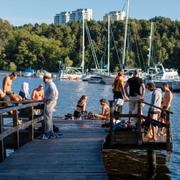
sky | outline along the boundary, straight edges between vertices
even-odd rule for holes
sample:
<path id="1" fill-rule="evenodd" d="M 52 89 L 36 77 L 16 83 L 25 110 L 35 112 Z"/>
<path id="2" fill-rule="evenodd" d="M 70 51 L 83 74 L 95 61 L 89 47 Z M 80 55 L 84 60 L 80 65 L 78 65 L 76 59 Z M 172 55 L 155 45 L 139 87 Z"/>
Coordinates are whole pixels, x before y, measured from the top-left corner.
<path id="1" fill-rule="evenodd" d="M 93 8 L 93 18 L 96 20 L 102 20 L 104 14 L 110 11 L 118 10 L 122 10 L 126 0 L 0 0 L 0 18 L 7 20 L 12 24 L 16 26 L 19 26 L 30 23 L 34 24 L 35 23 L 45 23 L 49 24 L 54 22 L 54 16 L 58 13 L 62 11 L 70 11 L 75 10 L 79 8 Z M 130 0 L 129 17 L 139 19 L 150 19 L 156 16 L 162 16 L 171 18 L 173 20 L 180 20 L 180 0 Z"/>

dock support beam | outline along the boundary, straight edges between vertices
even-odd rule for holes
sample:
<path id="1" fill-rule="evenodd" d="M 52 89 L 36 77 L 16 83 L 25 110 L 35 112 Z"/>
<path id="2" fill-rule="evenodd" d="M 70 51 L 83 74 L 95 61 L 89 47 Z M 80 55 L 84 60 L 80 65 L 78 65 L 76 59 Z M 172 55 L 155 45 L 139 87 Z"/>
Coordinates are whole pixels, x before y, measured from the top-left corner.
<path id="1" fill-rule="evenodd" d="M 148 163 L 149 167 L 148 178 L 150 179 L 154 179 L 154 178 L 156 174 L 156 164 L 157 166 L 156 159 L 156 151 L 154 150 L 148 150 Z"/>

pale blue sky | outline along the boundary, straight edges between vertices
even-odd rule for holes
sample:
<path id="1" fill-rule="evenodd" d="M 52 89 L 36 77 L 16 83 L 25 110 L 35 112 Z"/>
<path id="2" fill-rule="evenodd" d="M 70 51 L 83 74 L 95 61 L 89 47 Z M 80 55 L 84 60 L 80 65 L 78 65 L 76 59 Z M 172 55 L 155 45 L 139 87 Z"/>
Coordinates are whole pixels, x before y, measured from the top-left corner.
<path id="1" fill-rule="evenodd" d="M 53 23 L 53 18 L 56 13 L 63 11 L 68 11 L 75 10 L 79 8 L 93 8 L 93 18 L 96 20 L 102 20 L 103 15 L 108 12 L 114 10 L 122 10 L 125 0 L 0 0 L 0 18 L 8 20 L 11 24 L 16 25 L 21 25 L 29 23 Z M 174 20 L 180 20 L 180 0 L 130 0 L 130 17 L 140 19 L 149 19 L 156 16 L 161 16 L 168 17 Z"/>

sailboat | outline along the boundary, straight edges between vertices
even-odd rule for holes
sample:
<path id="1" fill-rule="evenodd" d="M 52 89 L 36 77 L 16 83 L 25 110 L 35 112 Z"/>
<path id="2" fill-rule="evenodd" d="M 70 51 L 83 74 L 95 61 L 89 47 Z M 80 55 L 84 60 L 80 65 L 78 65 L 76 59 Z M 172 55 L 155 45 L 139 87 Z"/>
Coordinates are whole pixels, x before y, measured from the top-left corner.
<path id="1" fill-rule="evenodd" d="M 108 85 L 112 85 L 117 74 L 112 75 L 112 73 L 111 75 L 109 71 L 110 67 L 110 57 L 109 59 L 110 53 L 110 16 L 108 16 L 108 75 L 102 77 L 103 83 Z M 126 18 L 125 23 L 124 41 L 123 53 L 122 64 L 120 68 L 124 70 L 126 74 L 126 70 L 124 69 L 125 65 L 126 48 L 127 38 L 127 32 L 128 24 L 129 8 L 129 0 L 127 0 Z"/>
<path id="2" fill-rule="evenodd" d="M 164 83 L 168 83 L 169 86 L 171 90 L 176 91 L 180 91 L 180 78 L 178 74 L 178 71 L 172 68 L 168 69 L 164 68 L 163 64 L 161 63 L 156 64 L 154 67 L 151 67 L 150 65 L 151 57 L 152 45 L 153 35 L 154 25 L 152 21 L 151 23 L 151 27 L 150 40 L 149 49 L 148 58 L 148 62 L 147 77 L 145 78 L 145 82 L 152 81 L 156 84 L 156 87 L 162 87 L 163 82 Z"/>

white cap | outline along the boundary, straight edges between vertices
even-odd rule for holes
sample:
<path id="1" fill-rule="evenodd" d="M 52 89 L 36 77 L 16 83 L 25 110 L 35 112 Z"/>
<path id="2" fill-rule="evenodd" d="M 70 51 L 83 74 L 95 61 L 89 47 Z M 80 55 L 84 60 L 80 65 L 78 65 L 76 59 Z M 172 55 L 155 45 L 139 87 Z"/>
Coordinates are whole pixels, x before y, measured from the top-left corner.
<path id="1" fill-rule="evenodd" d="M 45 72 L 44 74 L 44 78 L 52 79 L 50 78 L 52 78 L 52 74 L 48 72 Z"/>

